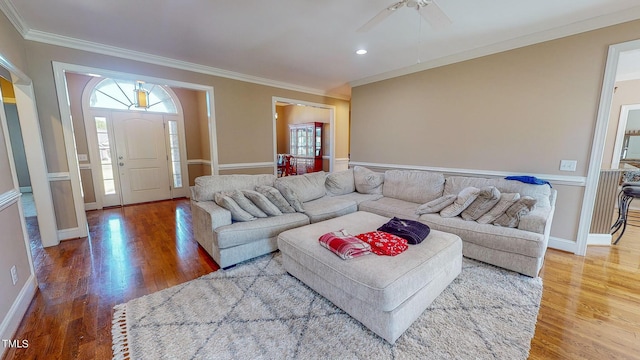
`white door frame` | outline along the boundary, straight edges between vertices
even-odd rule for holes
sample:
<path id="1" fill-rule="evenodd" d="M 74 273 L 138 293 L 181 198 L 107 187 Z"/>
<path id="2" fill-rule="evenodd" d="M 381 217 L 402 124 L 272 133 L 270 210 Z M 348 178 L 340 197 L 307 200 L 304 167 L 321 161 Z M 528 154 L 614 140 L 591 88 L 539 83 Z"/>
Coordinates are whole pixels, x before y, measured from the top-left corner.
<path id="1" fill-rule="evenodd" d="M 621 52 L 640 49 L 640 40 L 635 40 L 609 46 L 596 123 L 589 164 L 578 229 L 576 254 L 584 256 L 587 250 L 588 238 L 593 213 L 600 171 L 602 163 L 608 125 L 609 121 L 619 59 Z"/>
<path id="2" fill-rule="evenodd" d="M 621 108 L 616 136 L 614 149 L 612 157 L 611 168 L 616 169 L 619 167 L 622 150 L 628 117 L 630 111 L 635 110 L 640 110 L 640 104 L 632 104 L 630 105 L 622 105 Z"/>
<path id="3" fill-rule="evenodd" d="M 57 225 L 51 192 L 42 137 L 35 99 L 32 80 L 24 73 L 8 61 L 0 53 L 0 65 L 11 73 L 20 125 L 22 130 L 25 153 L 30 173 L 30 178 L 35 204 L 42 245 L 46 247 L 58 245 L 60 240 L 57 231 Z"/>
<path id="4" fill-rule="evenodd" d="M 178 125 L 181 163 L 181 171 L 183 183 L 182 188 L 176 189 L 171 184 L 171 190 L 170 197 L 173 198 L 189 196 L 188 185 L 189 180 L 187 159 L 186 152 L 186 140 L 184 122 L 184 113 L 179 98 L 171 88 L 167 87 L 162 87 L 170 95 L 176 106 L 178 112 L 176 114 L 144 111 L 116 109 L 94 108 L 90 107 L 90 100 L 91 94 L 96 85 L 105 79 L 101 77 L 96 77 L 88 82 L 82 93 L 82 105 L 83 119 L 85 126 L 85 134 L 87 141 L 94 190 L 96 201 L 95 203 L 85 204 L 85 210 L 89 210 L 102 209 L 105 205 L 105 198 L 102 177 L 96 176 L 101 173 L 101 165 L 97 159 L 99 159 L 98 148 L 94 118 L 99 116 L 107 118 L 107 123 L 111 125 L 113 120 L 113 114 L 122 113 L 145 114 L 153 114 L 162 116 L 166 126 L 167 121 L 176 121 Z M 107 126 L 109 129 L 109 139 L 112 150 L 116 143 L 112 126 Z M 168 150 L 169 144 L 168 128 L 165 127 L 165 145 Z M 115 176 L 114 179 L 116 183 L 116 188 L 121 191 L 121 185 L 119 182 L 119 177 Z M 118 206 L 124 204 L 121 192 L 117 193 L 120 199 Z M 113 154 L 117 153 L 113 150 Z"/>
<path id="5" fill-rule="evenodd" d="M 219 166 L 218 160 L 216 126 L 214 104 L 214 90 L 212 86 L 197 84 L 142 75 L 121 72 L 86 66 L 65 63 L 52 61 L 55 84 L 64 136 L 66 156 L 70 171 L 68 176 L 71 181 L 73 201 L 78 224 L 77 228 L 65 230 L 66 238 L 87 237 L 87 224 L 82 193 L 78 162 L 73 131 L 73 125 L 69 105 L 69 98 L 66 88 L 66 81 L 65 72 L 72 72 L 89 75 L 96 75 L 106 77 L 137 80 L 207 92 L 208 117 L 209 123 L 211 164 L 212 174 L 217 174 Z"/>
<path id="6" fill-rule="evenodd" d="M 299 104 L 319 108 L 328 109 L 329 111 L 330 128 L 329 135 L 330 146 L 329 163 L 329 172 L 333 172 L 335 163 L 335 135 L 336 131 L 335 126 L 335 118 L 336 106 L 318 103 L 273 96 L 272 99 L 272 111 L 273 133 L 273 161 L 274 175 L 277 175 L 277 134 L 276 111 L 276 103 L 280 102 L 292 104 Z"/>

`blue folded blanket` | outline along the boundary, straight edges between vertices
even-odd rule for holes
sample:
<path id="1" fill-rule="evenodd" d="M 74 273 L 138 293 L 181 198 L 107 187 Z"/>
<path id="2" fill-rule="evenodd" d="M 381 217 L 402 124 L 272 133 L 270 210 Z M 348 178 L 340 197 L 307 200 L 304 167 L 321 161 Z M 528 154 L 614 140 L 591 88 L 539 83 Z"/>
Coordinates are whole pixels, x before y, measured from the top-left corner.
<path id="1" fill-rule="evenodd" d="M 519 181 L 525 183 L 539 185 L 549 185 L 551 188 L 552 186 L 548 181 L 540 179 L 536 177 L 532 176 L 508 176 L 504 178 L 507 180 L 514 180 Z"/>
<path id="2" fill-rule="evenodd" d="M 388 222 L 376 230 L 392 234 L 407 240 L 408 243 L 414 245 L 421 243 L 429 234 L 430 230 L 429 226 L 417 221 L 405 219 L 400 219 L 395 217 Z"/>

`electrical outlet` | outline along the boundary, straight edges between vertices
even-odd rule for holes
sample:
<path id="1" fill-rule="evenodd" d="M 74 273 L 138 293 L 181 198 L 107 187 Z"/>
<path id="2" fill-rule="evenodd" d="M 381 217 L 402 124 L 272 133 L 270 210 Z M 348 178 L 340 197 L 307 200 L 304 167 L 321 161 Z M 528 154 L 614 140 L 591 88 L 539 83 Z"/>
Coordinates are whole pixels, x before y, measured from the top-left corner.
<path id="1" fill-rule="evenodd" d="M 577 164 L 577 160 L 561 160 L 560 166 L 560 170 L 563 171 L 576 171 Z"/>
<path id="2" fill-rule="evenodd" d="M 11 276 L 13 284 L 14 285 L 16 285 L 18 281 L 18 278 L 17 269 L 15 265 L 13 267 L 12 265 L 10 272 L 11 272 Z"/>

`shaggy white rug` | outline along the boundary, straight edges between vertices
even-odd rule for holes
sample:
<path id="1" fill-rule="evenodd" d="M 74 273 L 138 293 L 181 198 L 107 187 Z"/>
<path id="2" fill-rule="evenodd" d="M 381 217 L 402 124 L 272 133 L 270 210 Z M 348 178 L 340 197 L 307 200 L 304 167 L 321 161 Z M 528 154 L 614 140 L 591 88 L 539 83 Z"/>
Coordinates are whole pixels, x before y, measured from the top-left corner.
<path id="1" fill-rule="evenodd" d="M 284 271 L 278 252 L 246 262 L 226 271 L 220 270 L 191 281 L 115 306 L 113 323 L 114 359 L 350 359 L 527 359 L 542 294 L 541 278 L 531 278 L 465 258 L 462 272 L 397 341 L 395 345 L 389 344 L 321 296 Z"/>

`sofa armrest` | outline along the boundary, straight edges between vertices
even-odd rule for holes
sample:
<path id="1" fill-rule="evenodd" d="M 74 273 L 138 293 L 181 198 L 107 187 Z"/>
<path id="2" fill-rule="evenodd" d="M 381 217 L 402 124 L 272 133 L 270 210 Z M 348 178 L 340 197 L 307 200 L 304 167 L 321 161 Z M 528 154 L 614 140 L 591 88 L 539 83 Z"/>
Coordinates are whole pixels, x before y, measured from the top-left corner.
<path id="1" fill-rule="evenodd" d="M 541 207 L 535 209 L 526 215 L 521 217 L 518 225 L 518 229 L 537 233 L 544 234 L 547 222 L 551 220 L 549 220 L 549 216 L 551 212 L 551 207 Z"/>
<path id="2" fill-rule="evenodd" d="M 528 214 L 522 217 L 519 222 L 518 229 L 528 231 L 539 233 L 545 235 L 546 240 L 549 237 L 552 219 L 555 211 L 555 206 L 557 195 L 557 191 L 551 188 L 550 201 L 550 207 L 538 207 Z"/>
<path id="3" fill-rule="evenodd" d="M 191 201 L 192 212 L 192 216 L 203 216 L 207 217 L 210 222 L 210 228 L 213 230 L 221 226 L 228 225 L 232 224 L 231 212 L 221 207 L 212 201 L 201 201 L 203 202 Z"/>

